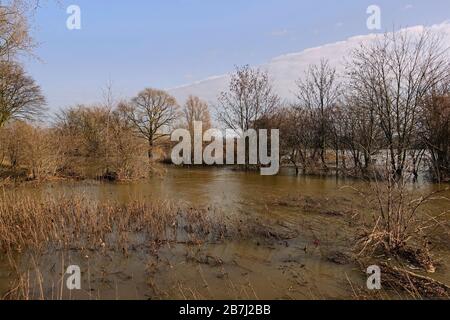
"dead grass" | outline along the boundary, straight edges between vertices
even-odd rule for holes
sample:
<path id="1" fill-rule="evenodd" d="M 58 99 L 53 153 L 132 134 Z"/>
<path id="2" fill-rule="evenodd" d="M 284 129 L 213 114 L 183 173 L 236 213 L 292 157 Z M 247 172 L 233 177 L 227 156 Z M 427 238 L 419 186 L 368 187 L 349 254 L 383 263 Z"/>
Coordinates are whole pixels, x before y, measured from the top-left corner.
<path id="1" fill-rule="evenodd" d="M 275 227 L 273 221 L 254 217 L 239 218 L 234 215 L 228 215 L 213 207 L 196 207 L 186 204 L 154 199 L 147 201 L 134 200 L 125 204 L 112 201 L 101 202 L 81 196 L 72 198 L 47 196 L 40 200 L 30 197 L 22 198 L 13 194 L 0 195 L 0 250 L 7 253 L 21 253 L 27 250 L 39 251 L 46 250 L 92 250 L 107 249 L 122 250 L 125 254 L 132 248 L 143 247 L 151 250 L 166 243 L 196 244 L 215 243 L 228 239 L 249 239 L 259 238 L 275 240 L 290 239 L 297 235 L 295 231 Z"/>
<path id="2" fill-rule="evenodd" d="M 24 198 L 11 194 L 2 194 L 0 198 L 0 249 L 8 259 L 11 273 L 10 289 L 2 298 L 7 299 L 67 299 L 67 292 L 61 292 L 62 282 L 56 283 L 53 274 L 59 267 L 52 271 L 47 268 L 47 258 L 75 254 L 92 259 L 96 256 L 108 258 L 122 254 L 126 257 L 139 256 L 153 257 L 159 262 L 161 249 L 174 247 L 179 245 L 194 249 L 201 248 L 205 245 L 221 243 L 228 240 L 232 241 L 261 239 L 273 243 L 297 236 L 285 228 L 276 228 L 272 222 L 265 219 L 246 217 L 228 217 L 222 212 L 211 207 L 201 208 L 186 204 L 160 200 L 134 201 L 124 204 L 112 201 L 101 202 L 84 197 L 69 198 L 65 197 Z M 221 259 L 211 255 L 194 254 L 185 256 L 186 261 L 195 263 L 199 267 L 205 265 L 219 267 L 224 263 Z M 63 280 L 64 270 L 62 261 L 61 276 Z M 90 296 L 90 291 L 85 294 Z"/>
<path id="3" fill-rule="evenodd" d="M 415 299 L 432 298 L 450 298 L 450 287 L 440 282 L 428 277 L 415 273 L 404 268 L 388 265 L 390 264 L 382 264 L 381 269 L 384 285 L 391 288 L 399 288 L 401 289 Z"/>
<path id="4" fill-rule="evenodd" d="M 438 281 L 430 277 L 408 270 L 407 266 L 400 263 L 386 262 L 380 263 L 382 286 L 382 290 L 369 290 L 363 286 L 359 286 L 353 283 L 347 278 L 353 293 L 353 298 L 359 300 L 404 300 L 441 299 L 450 299 L 450 287 L 446 284 Z"/>
<path id="5" fill-rule="evenodd" d="M 226 234 L 227 230 L 223 217 L 211 209 L 195 208 L 184 205 L 179 205 L 166 201 L 155 200 L 150 202 L 136 201 L 126 204 L 120 204 L 115 202 L 101 203 L 81 197 L 71 198 L 55 198 L 49 197 L 40 201 L 30 198 L 22 198 L 18 199 L 14 196 L 4 196 L 0 202 L 0 249 L 4 252 L 22 252 L 27 249 L 40 250 L 51 248 L 58 249 L 100 249 L 106 247 L 121 248 L 125 253 L 131 244 L 135 245 L 152 243 L 156 244 L 171 241 L 196 242 L 221 240 Z"/>
<path id="6" fill-rule="evenodd" d="M 436 272 L 437 265 L 431 249 L 433 245 L 432 240 L 438 234 L 449 233 L 444 220 L 450 210 L 439 212 L 433 211 L 433 202 L 446 202 L 450 200 L 443 194 L 449 189 L 444 189 L 417 196 L 417 193 L 410 190 L 404 181 L 397 181 L 389 173 L 382 182 L 374 181 L 370 192 L 357 191 L 367 203 L 367 207 L 358 214 L 360 229 L 355 247 L 355 257 L 364 266 L 375 264 L 382 267 L 382 282 L 383 288 L 388 289 L 395 294 L 397 298 L 406 299 L 439 298 L 448 297 L 449 293 L 447 286 L 431 278 L 416 273 L 410 270 L 417 270 L 429 273 Z M 359 293 L 355 296 L 360 295 L 365 298 L 387 298 L 382 296 L 372 297 Z"/>

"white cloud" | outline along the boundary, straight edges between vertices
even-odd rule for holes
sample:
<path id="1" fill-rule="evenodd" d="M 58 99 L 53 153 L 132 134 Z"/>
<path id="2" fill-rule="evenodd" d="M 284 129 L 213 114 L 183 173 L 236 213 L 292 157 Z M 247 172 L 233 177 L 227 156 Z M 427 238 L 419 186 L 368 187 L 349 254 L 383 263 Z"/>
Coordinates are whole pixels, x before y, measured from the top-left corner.
<path id="1" fill-rule="evenodd" d="M 296 81 L 303 76 L 309 65 L 319 63 L 321 59 L 328 59 L 332 65 L 336 67 L 338 72 L 342 72 L 345 58 L 349 56 L 349 52 L 363 43 L 369 43 L 381 35 L 378 34 L 369 34 L 365 35 L 355 36 L 342 41 L 304 50 L 305 51 L 283 55 L 275 58 L 260 67 L 267 70 L 274 84 L 275 89 L 281 97 L 290 100 L 294 98 L 293 92 L 296 90 Z M 169 90 L 180 102 L 184 101 L 190 94 L 196 95 L 207 101 L 211 104 L 216 104 L 219 93 L 227 88 L 229 80 L 229 75 L 221 75 Z M 446 22 L 441 24 L 432 26 L 432 29 L 442 34 L 444 43 L 450 47 L 450 22 Z M 424 29 L 423 25 L 404 29 L 405 32 L 418 33 Z"/>
<path id="2" fill-rule="evenodd" d="M 404 10 L 409 10 L 415 7 L 411 4 L 407 4 L 406 6 L 405 4 Z"/>

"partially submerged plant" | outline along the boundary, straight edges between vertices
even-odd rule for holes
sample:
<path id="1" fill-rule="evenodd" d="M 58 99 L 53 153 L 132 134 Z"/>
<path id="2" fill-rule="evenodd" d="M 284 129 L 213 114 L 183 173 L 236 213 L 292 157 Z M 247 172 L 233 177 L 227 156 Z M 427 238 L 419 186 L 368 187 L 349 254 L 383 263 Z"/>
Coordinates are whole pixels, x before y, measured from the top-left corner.
<path id="1" fill-rule="evenodd" d="M 429 238 L 436 227 L 446 227 L 438 221 L 443 215 L 448 214 L 450 210 L 435 214 L 430 214 L 425 210 L 427 205 L 431 202 L 439 200 L 444 201 L 450 201 L 447 197 L 438 195 L 449 189 L 435 191 L 423 196 L 416 197 L 410 192 L 404 181 L 397 181 L 392 175 L 388 175 L 384 182 L 372 182 L 371 196 L 360 191 L 370 204 L 371 212 L 370 221 L 363 224 L 363 231 L 357 244 L 358 256 L 374 257 L 378 254 L 383 254 L 389 257 L 397 257 L 405 260 L 415 266 L 422 268 L 431 273 L 436 271 L 429 250 Z"/>

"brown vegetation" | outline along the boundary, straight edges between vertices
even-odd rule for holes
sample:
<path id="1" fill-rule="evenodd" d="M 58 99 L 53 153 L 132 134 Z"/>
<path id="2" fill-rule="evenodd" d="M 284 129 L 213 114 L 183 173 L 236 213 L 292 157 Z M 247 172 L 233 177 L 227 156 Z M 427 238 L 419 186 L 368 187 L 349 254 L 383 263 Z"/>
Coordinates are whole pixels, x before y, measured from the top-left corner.
<path id="1" fill-rule="evenodd" d="M 19 178 L 22 171 L 25 179 L 43 179 L 50 176 L 55 176 L 58 167 L 59 159 L 59 153 L 55 145 L 55 135 L 51 130 L 31 125 L 21 121 L 16 121 L 0 130 L 0 164 L 8 164 L 12 172 L 19 173 Z"/>
<path id="2" fill-rule="evenodd" d="M 444 213 L 427 214 L 421 209 L 437 197 L 436 193 L 420 198 L 410 196 L 405 185 L 409 172 L 416 180 L 425 164 L 433 180 L 443 182 L 450 179 L 449 138 L 450 65 L 447 48 L 443 48 L 438 38 L 426 30 L 418 36 L 400 32 L 388 33 L 369 45 L 364 45 L 353 52 L 341 78 L 326 60 L 308 69 L 303 79 L 298 82 L 297 101 L 286 106 L 274 91 L 267 72 L 245 66 L 235 69 L 228 89 L 220 94 L 217 109 L 218 120 L 227 128 L 238 133 L 242 131 L 277 128 L 281 130 L 281 155 L 284 162 L 294 166 L 297 173 L 333 173 L 369 178 L 373 187 L 372 193 L 362 195 L 370 204 L 360 216 L 362 232 L 358 240 L 357 254 L 360 259 L 381 257 L 385 260 L 395 258 L 431 273 L 437 269 L 429 250 L 429 238 L 433 230 L 446 227 L 439 220 Z M 72 107 L 59 113 L 52 124 L 42 127 L 31 122 L 43 116 L 45 100 L 40 88 L 19 63 L 18 54 L 28 52 L 34 46 L 29 31 L 24 1 L 15 0 L 8 6 L 0 6 L 0 179 L 39 180 L 54 177 L 89 178 L 116 180 L 136 179 L 148 176 L 158 146 L 167 142 L 168 135 L 182 115 L 177 100 L 164 90 L 147 88 L 128 101 L 114 103 L 109 99 L 104 105 Z M 130 204 L 100 203 L 86 199 L 45 199 L 41 200 L 12 198 L 0 200 L 0 249 L 7 253 L 52 250 L 120 250 L 126 255 L 131 247 L 140 246 L 153 251 L 162 243 L 184 243 L 195 244 L 220 241 L 226 238 L 251 235 L 263 239 L 288 240 L 297 236 L 296 230 L 274 230 L 269 220 L 229 220 L 210 209 L 201 209 L 159 201 L 147 203 L 137 201 Z M 419 295 L 437 291 L 443 295 L 448 294 L 448 288 L 425 277 L 391 267 L 385 267 L 388 283 Z M 193 121 L 203 121 L 204 131 L 211 126 L 208 104 L 195 97 L 190 97 L 184 106 L 185 126 L 192 130 Z M 345 210 L 323 210 L 321 204 L 306 197 L 285 199 L 275 205 L 293 207 L 334 217 L 344 216 Z M 345 262 L 344 256 L 334 254 L 328 258 L 337 263 Z"/>
<path id="3" fill-rule="evenodd" d="M 61 162 L 57 170 L 60 175 L 79 178 L 87 177 L 114 180 L 122 180 L 135 179 L 148 176 L 149 170 L 149 164 L 146 156 L 147 148 L 144 142 L 134 135 L 134 129 L 120 109 L 109 109 L 105 107 L 87 107 L 80 106 L 61 112 L 58 116 L 54 128 L 55 136 L 58 142 L 58 146 Z"/>
<path id="4" fill-rule="evenodd" d="M 52 248 L 56 250 L 78 250 L 107 248 L 120 249 L 126 252 L 130 246 L 147 246 L 168 243 L 213 243 L 227 239 L 245 238 L 284 239 L 295 237 L 292 230 L 278 230 L 268 221 L 250 217 L 242 218 L 224 213 L 212 207 L 195 207 L 185 204 L 159 200 L 141 201 L 137 200 L 126 204 L 114 202 L 99 202 L 85 197 L 65 198 L 44 197 L 40 200 L 2 195 L 0 206 L 0 248 L 4 253 L 20 252 L 30 249 L 35 251 Z"/>
<path id="5" fill-rule="evenodd" d="M 21 53 L 29 53 L 33 45 L 33 41 L 30 36 L 27 16 L 29 7 L 27 1 L 18 0 L 14 0 L 4 6 L 0 6 L 0 128 L 8 121 L 12 119 L 32 119 L 41 114 L 45 100 L 38 85 L 36 85 L 33 79 L 27 75 L 18 60 L 17 55 Z"/>
<path id="6" fill-rule="evenodd" d="M 399 185 L 389 176 L 384 182 L 374 184 L 373 192 L 374 196 L 362 193 L 364 198 L 370 203 L 371 220 L 363 222 L 363 229 L 357 247 L 358 257 L 373 257 L 381 254 L 390 257 L 397 257 L 417 267 L 432 273 L 436 270 L 429 251 L 429 243 L 432 233 L 441 228 L 446 229 L 444 224 L 439 220 L 448 213 L 448 210 L 441 212 L 427 213 L 424 207 L 434 201 L 450 201 L 444 197 L 439 197 L 439 192 L 434 192 L 422 197 L 416 198 L 411 195 L 404 184 Z M 366 213 L 360 217 L 368 217 Z"/>
<path id="7" fill-rule="evenodd" d="M 0 206 L 0 247 L 3 252 L 9 253 L 27 250 L 39 250 L 53 248 L 57 250 L 76 250 L 110 248 L 117 248 L 127 252 L 131 245 L 147 245 L 168 242 L 180 242 L 217 241 L 224 237 L 227 232 L 226 226 L 219 215 L 214 215 L 214 211 L 175 204 L 169 202 L 155 200 L 147 203 L 140 201 L 135 201 L 125 205 L 117 203 L 101 203 L 84 198 L 62 198 L 56 199 L 48 198 L 38 201 L 28 198 L 24 199 L 2 199 Z"/>
<path id="8" fill-rule="evenodd" d="M 399 180 L 411 174 L 415 180 L 426 167 L 432 179 L 441 182 L 447 180 L 449 163 L 448 114 L 447 110 L 450 78 L 446 48 L 442 48 L 437 37 L 426 30 L 419 35 L 409 35 L 400 31 L 386 34 L 370 45 L 362 46 L 353 52 L 345 70 L 348 77 L 340 77 L 327 61 L 323 61 L 317 66 L 310 66 L 303 79 L 298 82 L 298 101 L 286 107 L 275 93 L 267 73 L 247 66 L 237 69 L 231 78 L 229 89 L 220 94 L 217 115 L 219 121 L 227 128 L 239 132 L 251 129 L 281 129 L 281 161 L 296 168 L 296 172 L 345 175 L 367 178 L 380 177 L 387 161 L 392 174 Z M 176 100 L 165 91 L 150 88 L 142 91 L 135 98 L 115 104 L 109 103 L 99 107 L 78 107 L 62 112 L 54 126 L 48 130 L 58 142 L 58 150 L 51 151 L 60 159 L 56 172 L 66 176 L 82 177 L 91 176 L 113 179 L 132 179 L 146 175 L 142 159 L 142 148 L 145 143 L 147 156 L 153 161 L 155 151 L 162 145 L 172 146 L 167 140 L 171 129 L 179 125 L 182 114 Z M 18 75 L 8 86 L 21 88 L 19 97 L 8 100 L 8 90 L 2 89 L 0 112 L 1 123 L 34 118 L 41 112 L 44 101 L 39 89 L 20 67 L 8 62 L 4 70 L 15 70 Z M 192 130 L 193 121 L 202 121 L 204 131 L 212 125 L 207 104 L 196 97 L 189 97 L 184 107 L 184 126 Z M 26 169 L 34 179 L 42 174 L 27 164 Z M 11 159 L 10 165 L 15 166 L 15 159 Z M 133 137 L 142 139 L 142 144 Z"/>

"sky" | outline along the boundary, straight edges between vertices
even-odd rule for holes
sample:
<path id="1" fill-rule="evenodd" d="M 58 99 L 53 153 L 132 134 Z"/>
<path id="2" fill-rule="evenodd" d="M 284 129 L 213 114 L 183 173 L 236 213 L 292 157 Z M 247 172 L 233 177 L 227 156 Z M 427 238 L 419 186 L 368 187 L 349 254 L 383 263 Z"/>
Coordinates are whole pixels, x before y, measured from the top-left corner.
<path id="1" fill-rule="evenodd" d="M 50 109 L 56 110 L 80 103 L 92 103 L 101 101 L 103 95 L 102 90 L 110 81 L 116 98 L 124 98 L 133 96 L 146 87 L 168 89 L 232 71 L 236 65 L 249 64 L 255 66 L 266 63 L 277 56 L 347 39 L 352 36 L 373 33 L 366 26 L 368 5 L 376 4 L 381 8 L 382 31 L 388 31 L 394 28 L 437 24 L 450 20 L 450 0 L 317 0 L 313 1 L 289 0 L 131 0 L 127 1 L 107 0 L 46 0 L 38 10 L 33 22 L 34 36 L 38 43 L 35 53 L 37 58 L 27 58 L 25 62 L 27 70 L 41 86 L 47 98 Z M 81 10 L 81 30 L 70 30 L 65 26 L 69 14 L 65 11 L 69 5 L 78 5 Z"/>

